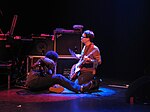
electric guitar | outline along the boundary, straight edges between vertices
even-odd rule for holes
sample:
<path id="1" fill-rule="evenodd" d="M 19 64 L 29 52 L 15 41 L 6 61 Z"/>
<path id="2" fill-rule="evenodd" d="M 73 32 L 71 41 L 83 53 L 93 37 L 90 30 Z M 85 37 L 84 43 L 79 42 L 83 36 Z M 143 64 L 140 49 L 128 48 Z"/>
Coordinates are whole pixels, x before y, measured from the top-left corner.
<path id="1" fill-rule="evenodd" d="M 77 64 L 74 64 L 71 69 L 70 77 L 70 81 L 71 80 L 77 79 L 75 78 L 79 75 L 78 74 L 82 67 L 81 67 L 83 63 L 84 65 L 85 60 L 81 58 L 80 59 Z M 95 49 L 87 55 L 87 58 L 97 50 Z"/>

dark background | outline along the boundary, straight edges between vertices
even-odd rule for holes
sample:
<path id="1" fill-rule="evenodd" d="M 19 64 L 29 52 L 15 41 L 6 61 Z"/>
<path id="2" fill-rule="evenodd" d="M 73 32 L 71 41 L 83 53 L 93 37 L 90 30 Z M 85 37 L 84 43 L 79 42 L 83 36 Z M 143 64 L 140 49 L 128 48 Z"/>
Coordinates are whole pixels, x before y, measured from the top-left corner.
<path id="1" fill-rule="evenodd" d="M 89 29 L 95 32 L 95 37 L 94 43 L 100 48 L 103 62 L 101 66 L 101 73 L 102 77 L 112 78 L 133 80 L 146 74 L 148 74 L 150 64 L 149 45 L 149 40 L 150 22 L 149 0 L 74 0 L 67 0 L 33 1 L 14 1 L 16 0 L 11 1 L 3 0 L 4 2 L 1 1 L 0 6 L 0 27 L 5 34 L 9 30 L 14 14 L 18 15 L 17 23 L 14 31 L 14 35 L 27 36 L 33 34 L 38 34 L 42 33 L 53 34 L 53 30 L 57 28 L 73 29 L 73 25 L 77 24 L 85 26 L 83 30 Z"/>

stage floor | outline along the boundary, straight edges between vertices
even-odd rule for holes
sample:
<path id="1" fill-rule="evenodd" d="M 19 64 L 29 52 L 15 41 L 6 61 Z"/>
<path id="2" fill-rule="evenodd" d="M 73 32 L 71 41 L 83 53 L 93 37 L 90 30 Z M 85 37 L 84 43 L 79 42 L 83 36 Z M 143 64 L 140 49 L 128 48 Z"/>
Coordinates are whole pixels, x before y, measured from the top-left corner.
<path id="1" fill-rule="evenodd" d="M 150 105 L 148 104 L 131 104 L 126 102 L 126 98 L 125 94 L 128 88 L 128 83 L 125 83 L 121 81 L 121 83 L 111 81 L 107 81 L 107 83 L 103 82 L 98 91 L 91 93 L 77 94 L 66 89 L 65 89 L 63 93 L 59 94 L 53 93 L 47 92 L 49 91 L 44 91 L 36 93 L 20 88 L 12 88 L 9 90 L 0 90 L 0 112 L 149 112 L 150 110 Z"/>

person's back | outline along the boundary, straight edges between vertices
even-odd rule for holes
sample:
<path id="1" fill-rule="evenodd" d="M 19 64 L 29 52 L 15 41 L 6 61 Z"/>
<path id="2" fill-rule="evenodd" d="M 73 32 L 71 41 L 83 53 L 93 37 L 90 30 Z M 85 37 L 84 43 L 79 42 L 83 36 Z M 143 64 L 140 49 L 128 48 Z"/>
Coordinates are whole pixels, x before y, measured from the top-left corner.
<path id="1" fill-rule="evenodd" d="M 40 58 L 37 62 L 34 63 L 31 70 L 28 74 L 26 82 L 26 86 L 31 89 L 34 90 L 43 90 L 49 88 L 52 75 L 56 74 L 55 73 L 56 65 L 58 57 L 58 54 L 56 52 L 52 51 L 48 51 L 45 56 L 44 58 Z"/>

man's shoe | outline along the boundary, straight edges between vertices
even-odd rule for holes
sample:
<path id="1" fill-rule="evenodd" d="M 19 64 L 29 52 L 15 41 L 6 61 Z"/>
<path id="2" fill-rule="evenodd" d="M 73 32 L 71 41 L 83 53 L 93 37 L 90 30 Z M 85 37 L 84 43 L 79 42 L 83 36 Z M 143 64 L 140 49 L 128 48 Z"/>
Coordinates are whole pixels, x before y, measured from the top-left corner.
<path id="1" fill-rule="evenodd" d="M 53 93 L 61 93 L 65 90 L 64 89 L 62 86 L 58 85 L 54 85 L 54 86 L 49 88 L 49 91 Z"/>
<path id="2" fill-rule="evenodd" d="M 89 92 L 92 87 L 93 89 L 93 81 L 88 82 L 90 83 L 84 84 L 81 86 L 81 91 L 80 89 L 81 93 L 88 92 Z"/>

